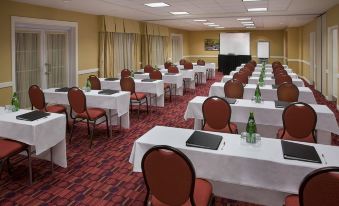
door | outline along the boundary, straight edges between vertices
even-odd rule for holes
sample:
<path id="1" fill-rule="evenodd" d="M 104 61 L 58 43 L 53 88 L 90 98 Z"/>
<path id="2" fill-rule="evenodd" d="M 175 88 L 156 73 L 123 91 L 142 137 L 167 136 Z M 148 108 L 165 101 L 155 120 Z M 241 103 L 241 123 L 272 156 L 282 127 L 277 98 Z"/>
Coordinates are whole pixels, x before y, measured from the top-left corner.
<path id="1" fill-rule="evenodd" d="M 316 78 L 317 74 L 316 76 L 316 41 L 315 32 L 311 32 L 310 35 L 310 71 L 309 75 L 311 75 L 311 80 L 315 86 L 315 84 L 316 80 L 317 82 Z"/>
<path id="2" fill-rule="evenodd" d="M 332 30 L 332 50 L 331 54 L 332 64 L 332 94 L 336 99 L 337 97 L 337 85 L 338 67 L 338 28 L 336 28 Z"/>

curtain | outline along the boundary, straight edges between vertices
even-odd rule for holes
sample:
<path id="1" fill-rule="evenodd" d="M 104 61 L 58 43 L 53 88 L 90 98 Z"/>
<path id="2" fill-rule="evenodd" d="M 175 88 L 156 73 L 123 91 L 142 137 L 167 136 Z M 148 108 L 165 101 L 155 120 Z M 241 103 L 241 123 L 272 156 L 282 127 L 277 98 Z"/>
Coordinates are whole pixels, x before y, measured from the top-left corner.
<path id="1" fill-rule="evenodd" d="M 179 62 L 183 57 L 183 52 L 182 37 L 180 36 L 172 36 L 172 62 Z"/>
<path id="2" fill-rule="evenodd" d="M 16 62 L 16 90 L 19 100 L 21 108 L 25 108 L 30 107 L 30 102 L 28 94 L 28 90 L 31 85 L 35 84 L 40 85 L 41 74 L 40 61 L 40 54 L 39 50 L 40 46 L 39 44 L 40 38 L 38 33 L 25 33 L 17 32 L 15 42 L 16 40 L 16 50 L 15 54 Z"/>
<path id="3" fill-rule="evenodd" d="M 143 65 L 145 65 L 149 64 L 153 66 L 156 65 L 162 65 L 167 60 L 168 56 L 168 37 L 164 36 L 144 35 L 143 34 L 142 51 L 142 57 Z"/>
<path id="4" fill-rule="evenodd" d="M 47 81 L 47 87 L 50 88 L 56 88 L 68 86 L 67 81 L 66 58 L 66 34 L 60 33 L 47 33 L 47 59 L 46 63 Z"/>
<path id="5" fill-rule="evenodd" d="M 99 70 L 99 76 L 104 77 L 115 77 L 119 75 L 122 69 L 127 68 L 133 70 L 139 69 L 140 65 L 140 46 L 141 42 L 139 34 L 120 33 L 114 32 L 100 32 L 99 56 L 100 60 L 99 65 L 100 69 Z"/>

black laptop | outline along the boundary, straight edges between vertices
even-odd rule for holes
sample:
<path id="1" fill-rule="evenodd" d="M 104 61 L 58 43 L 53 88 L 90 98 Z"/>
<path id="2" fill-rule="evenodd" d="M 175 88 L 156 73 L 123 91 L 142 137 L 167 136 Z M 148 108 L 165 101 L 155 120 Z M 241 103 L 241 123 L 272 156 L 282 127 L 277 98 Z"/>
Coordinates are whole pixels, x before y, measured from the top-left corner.
<path id="1" fill-rule="evenodd" d="M 30 112 L 20 115 L 16 116 L 16 119 L 21 120 L 28 121 L 32 121 L 47 117 L 48 116 L 51 114 L 49 113 L 44 112 L 37 110 Z"/>
<path id="2" fill-rule="evenodd" d="M 144 74 L 144 72 L 134 72 L 134 74 Z"/>
<path id="3" fill-rule="evenodd" d="M 142 79 L 141 82 L 151 82 L 158 81 L 156 79 Z"/>
<path id="4" fill-rule="evenodd" d="M 237 100 L 238 99 L 230 98 L 225 97 L 224 99 L 230 104 L 235 104 Z"/>
<path id="5" fill-rule="evenodd" d="M 272 89 L 277 89 L 279 85 L 272 84 Z"/>
<path id="6" fill-rule="evenodd" d="M 296 143 L 282 140 L 281 142 L 284 158 L 284 159 L 288 159 L 302 161 L 318 163 L 322 163 L 320 158 L 317 152 L 313 146 Z"/>
<path id="7" fill-rule="evenodd" d="M 165 75 L 176 75 L 178 73 L 165 73 Z"/>
<path id="8" fill-rule="evenodd" d="M 120 93 L 119 92 L 118 90 L 105 89 L 100 91 L 99 90 L 98 94 L 107 95 L 111 95 L 116 93 Z"/>
<path id="9" fill-rule="evenodd" d="M 274 103 L 275 101 L 275 107 L 278 108 L 285 108 L 290 105 L 290 102 L 282 101 L 275 100 Z"/>
<path id="10" fill-rule="evenodd" d="M 119 78 L 106 78 L 105 81 L 114 81 L 121 80 Z"/>
<path id="11" fill-rule="evenodd" d="M 191 147 L 195 147 L 202 148 L 206 149 L 217 150 L 222 140 L 222 136 L 208 133 L 198 131 L 194 131 L 192 135 L 190 136 L 186 142 L 186 146 Z"/>
<path id="12" fill-rule="evenodd" d="M 55 89 L 55 92 L 68 92 L 69 88 L 67 87 L 62 87 L 64 88 L 59 88 Z"/>

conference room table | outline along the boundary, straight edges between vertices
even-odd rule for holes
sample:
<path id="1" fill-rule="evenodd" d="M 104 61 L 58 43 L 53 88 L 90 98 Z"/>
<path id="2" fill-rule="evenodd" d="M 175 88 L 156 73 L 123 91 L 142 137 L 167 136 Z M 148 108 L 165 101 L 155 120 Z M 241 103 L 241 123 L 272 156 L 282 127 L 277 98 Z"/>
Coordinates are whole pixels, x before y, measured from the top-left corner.
<path id="1" fill-rule="evenodd" d="M 207 75 L 207 78 L 208 79 L 209 79 L 208 77 L 211 77 L 211 79 L 214 79 L 215 77 L 216 68 L 216 64 L 214 63 L 205 63 L 205 65 L 204 65 L 206 68 L 207 72 L 210 72 L 211 76 Z M 195 65 L 196 67 L 197 63 L 192 63 L 194 67 Z"/>
<path id="2" fill-rule="evenodd" d="M 157 80 L 150 82 L 146 82 L 141 79 L 134 79 L 135 85 L 135 90 L 136 92 L 140 92 L 147 93 L 151 95 L 154 95 L 156 101 L 152 101 L 152 98 L 148 98 L 149 104 L 150 105 L 161 107 L 164 107 L 164 80 Z M 99 78 L 101 85 L 101 89 L 121 90 L 120 83 L 120 79 L 111 81 L 105 80 L 105 78 Z"/>
<path id="3" fill-rule="evenodd" d="M 273 71 L 273 69 L 269 67 L 266 67 L 265 69 L 265 73 L 266 72 L 272 73 Z M 260 67 L 255 67 L 255 70 L 253 71 L 257 72 L 261 72 L 262 68 Z M 289 73 L 293 73 L 292 69 L 290 68 L 285 68 L 286 72 Z M 240 67 L 237 67 L 235 71 L 238 71 L 244 67 L 242 66 L 238 66 Z"/>
<path id="4" fill-rule="evenodd" d="M 305 86 L 303 80 L 299 79 L 292 79 L 292 83 L 296 85 L 298 87 L 303 87 Z M 273 79 L 270 77 L 265 77 L 264 80 L 264 84 L 267 85 L 274 85 L 275 83 L 275 79 Z M 259 80 L 259 77 L 250 77 L 248 81 L 249 84 L 258 84 Z M 234 78 L 233 77 L 232 75 L 225 75 L 224 77 L 223 75 L 222 82 L 224 82 L 224 83 Z"/>
<path id="5" fill-rule="evenodd" d="M 239 133 L 246 131 L 246 126 L 250 112 L 254 112 L 254 115 L 258 133 L 266 137 L 276 137 L 279 128 L 283 128 L 282 114 L 284 109 L 282 108 L 276 108 L 274 101 L 263 101 L 260 103 L 255 103 L 254 101 L 245 99 L 237 99 L 236 104 L 230 104 L 232 111 L 231 118 L 231 122 L 237 124 Z M 331 133 L 339 134 L 339 129 L 337 123 L 336 118 L 334 114 L 326 105 L 310 104 L 310 105 L 315 111 L 317 115 L 317 122 L 316 126 L 317 134 L 317 143 L 331 145 Z M 197 96 L 188 103 L 184 116 L 184 120 L 194 119 L 194 129 L 199 130 L 202 128 L 203 122 L 202 103 L 209 97 Z"/>
<path id="6" fill-rule="evenodd" d="M 101 108 L 108 110 L 108 117 L 110 129 L 110 137 L 112 137 L 112 126 L 117 124 L 126 129 L 130 128 L 129 108 L 130 98 L 130 92 L 121 91 L 117 93 L 110 95 L 105 95 L 97 93 L 102 90 L 92 90 L 88 92 L 84 92 L 86 99 L 86 103 L 87 107 Z M 55 90 L 56 88 L 43 89 L 46 103 L 69 105 L 68 97 L 67 92 L 56 92 Z"/>
<path id="7" fill-rule="evenodd" d="M 297 194 L 300 184 L 306 175 L 316 169 L 327 166 L 339 166 L 339 149 L 333 146 L 317 144 L 299 143 L 304 144 L 313 145 L 321 158 L 322 164 L 284 159 L 281 144 L 281 140 L 262 137 L 260 141 L 256 144 L 247 144 L 239 135 L 222 133 L 210 133 L 222 136 L 221 144 L 217 150 L 212 150 L 186 146 L 186 142 L 194 130 L 189 129 L 175 128 L 160 126 L 156 126 L 135 141 L 131 153 L 129 160 L 133 167 L 133 172 L 142 172 L 141 165 L 142 158 L 147 151 L 154 146 L 159 145 L 169 145 L 181 151 L 189 158 L 193 165 L 197 178 L 204 178 L 211 182 L 213 186 L 213 192 L 216 196 L 264 205 L 277 206 L 283 205 L 284 199 L 288 194 Z"/>
<path id="8" fill-rule="evenodd" d="M 165 72 L 162 70 L 159 71 L 162 72 L 162 79 L 164 82 L 175 86 L 174 94 L 182 96 L 183 94 L 183 75 L 182 73 L 174 74 L 173 72 L 173 74 Z M 135 73 L 134 75 L 134 79 L 150 79 L 149 73 Z M 173 89 L 172 90 L 173 92 Z"/>
<path id="9" fill-rule="evenodd" d="M 201 75 L 201 81 L 203 82 L 200 82 L 204 84 L 206 83 L 207 75 L 206 77 L 207 68 L 209 68 L 205 65 L 206 66 L 194 65 L 193 64 L 193 69 L 190 70 L 193 70 L 194 74 L 196 74 Z M 176 65 L 176 66 L 179 70 L 180 73 L 187 72 L 185 71 L 190 69 L 184 69 L 184 65 Z M 159 65 L 158 69 L 165 71 L 164 65 Z M 191 78 L 192 80 L 192 76 L 188 76 L 190 77 L 183 77 L 186 78 Z M 194 75 L 193 76 L 193 81 L 194 79 Z"/>
<path id="10" fill-rule="evenodd" d="M 46 117 L 32 121 L 19 120 L 15 117 L 33 111 L 31 110 L 21 109 L 15 112 L 8 112 L 2 107 L 0 107 L 0 137 L 9 139 L 21 142 L 31 146 L 32 150 L 37 158 L 46 160 L 51 162 L 51 153 L 53 163 L 62 167 L 67 168 L 66 141 L 66 116 L 63 114 L 50 113 L 50 115 Z"/>
<path id="11" fill-rule="evenodd" d="M 311 89 L 307 87 L 298 87 L 299 93 L 299 97 L 298 101 L 304 102 L 310 104 L 317 104 L 315 98 Z M 260 88 L 261 96 L 264 101 L 271 101 L 278 100 L 277 95 L 277 89 L 273 89 L 271 85 L 265 85 L 262 87 L 258 87 Z M 209 92 L 209 96 L 216 96 L 225 97 L 224 88 L 225 83 L 220 82 L 216 82 L 211 85 Z M 257 85 L 255 84 L 249 84 L 245 85 L 244 90 L 243 99 L 249 99 L 249 100 L 253 98 Z"/>
<path id="12" fill-rule="evenodd" d="M 254 77 L 260 77 L 261 73 L 262 72 L 256 71 L 254 71 L 251 76 Z M 298 75 L 297 74 L 292 72 L 293 73 L 288 73 L 289 76 L 293 79 L 298 79 Z M 265 72 L 265 77 L 274 77 L 274 74 L 271 72 Z M 232 76 L 239 71 L 231 71 L 230 75 Z"/>

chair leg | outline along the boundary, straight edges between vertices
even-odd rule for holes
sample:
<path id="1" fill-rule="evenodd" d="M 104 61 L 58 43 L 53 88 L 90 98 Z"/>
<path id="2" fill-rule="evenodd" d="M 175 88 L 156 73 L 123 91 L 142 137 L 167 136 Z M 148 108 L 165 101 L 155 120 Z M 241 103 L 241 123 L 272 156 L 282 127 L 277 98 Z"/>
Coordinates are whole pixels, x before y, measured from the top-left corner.
<path id="1" fill-rule="evenodd" d="M 9 175 L 11 175 L 13 172 L 13 168 L 11 164 L 10 163 L 10 158 L 9 156 L 6 160 L 7 164 L 7 170 Z"/>
<path id="2" fill-rule="evenodd" d="M 140 111 L 141 101 L 137 102 L 139 103 L 138 106 L 138 119 L 140 119 Z"/>
<path id="3" fill-rule="evenodd" d="M 69 143 L 71 143 L 72 136 L 74 127 L 76 122 L 76 119 L 73 119 L 73 121 L 70 133 Z"/>
<path id="4" fill-rule="evenodd" d="M 93 127 L 90 133 L 90 149 L 91 149 L 93 141 L 94 132 L 96 124 L 96 119 L 93 123 Z"/>
<path id="5" fill-rule="evenodd" d="M 106 120 L 107 134 L 108 138 L 110 135 L 110 128 L 108 122 L 108 118 L 107 114 L 105 114 Z M 111 118 L 111 117 L 110 116 L 110 118 Z M 120 123 L 120 125 L 121 125 L 121 124 Z M 111 130 L 111 132 L 112 132 L 112 131 Z"/>
<path id="6" fill-rule="evenodd" d="M 148 106 L 148 99 L 149 98 L 145 97 L 146 99 L 146 103 L 147 115 L 149 113 Z"/>
<path id="7" fill-rule="evenodd" d="M 54 172 L 54 166 L 53 151 L 53 147 L 51 147 L 50 150 L 50 154 L 51 168 L 51 174 L 55 173 Z"/>
<path id="8" fill-rule="evenodd" d="M 90 130 L 89 121 L 87 118 L 87 124 L 88 136 L 90 134 Z"/>
<path id="9" fill-rule="evenodd" d="M 0 160 L 0 180 L 1 180 L 3 168 L 3 164 L 4 164 L 3 160 Z"/>
<path id="10" fill-rule="evenodd" d="M 65 111 L 66 119 L 66 127 L 67 131 L 70 131 L 70 129 L 68 120 L 68 116 L 67 111 Z"/>
<path id="11" fill-rule="evenodd" d="M 29 145 L 26 151 L 28 156 L 28 162 L 29 178 L 29 185 L 32 185 L 33 181 L 32 172 L 32 165 L 31 160 L 32 162 L 31 157 L 31 149 Z"/>

